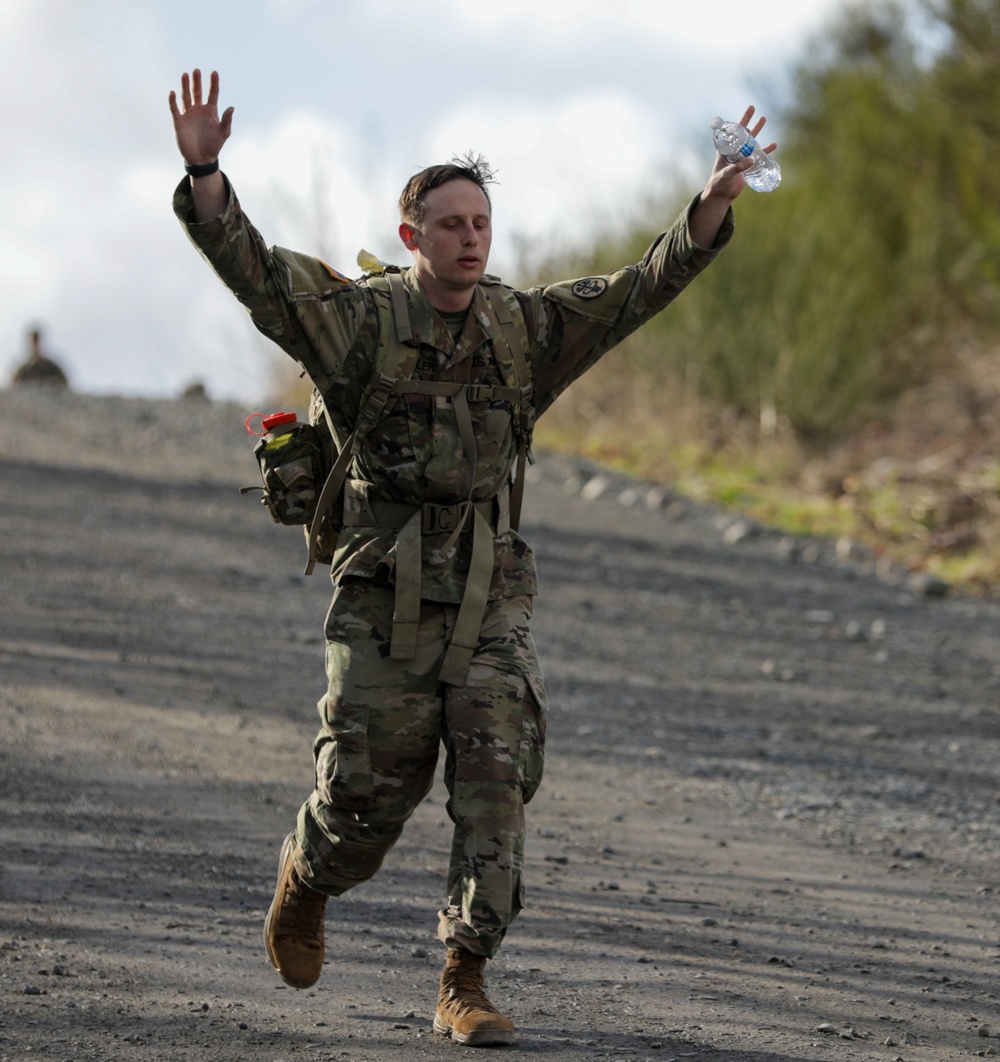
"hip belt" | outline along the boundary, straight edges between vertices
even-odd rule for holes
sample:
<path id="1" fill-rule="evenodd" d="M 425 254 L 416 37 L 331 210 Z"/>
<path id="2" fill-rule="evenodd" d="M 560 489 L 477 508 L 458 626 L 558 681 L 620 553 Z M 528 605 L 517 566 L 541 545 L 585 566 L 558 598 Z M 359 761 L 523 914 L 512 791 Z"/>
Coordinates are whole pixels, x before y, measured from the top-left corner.
<path id="1" fill-rule="evenodd" d="M 478 502 L 467 501 L 452 505 L 392 503 L 366 497 L 355 480 L 345 484 L 343 523 L 347 526 L 398 529 L 396 541 L 395 588 L 390 654 L 392 659 L 412 659 L 415 654 L 421 601 L 422 539 L 424 535 L 451 533 L 441 552 L 446 553 L 454 546 L 463 530 L 471 524 L 473 533 L 472 552 L 463 595 L 451 640 L 442 663 L 439 681 L 462 687 L 479 638 L 492 580 L 494 561 L 494 540 L 510 530 L 509 489 L 506 485 L 494 498 Z"/>

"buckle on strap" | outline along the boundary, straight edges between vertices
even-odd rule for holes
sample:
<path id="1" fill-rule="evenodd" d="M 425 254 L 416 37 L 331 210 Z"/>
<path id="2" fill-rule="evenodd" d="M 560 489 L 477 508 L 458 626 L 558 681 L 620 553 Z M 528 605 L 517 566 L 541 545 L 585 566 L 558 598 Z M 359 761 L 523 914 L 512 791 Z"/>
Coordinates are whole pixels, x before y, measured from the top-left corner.
<path id="1" fill-rule="evenodd" d="M 485 384 L 465 384 L 466 399 L 470 402 L 489 401 L 493 396 L 495 389 L 493 385 Z"/>
<path id="2" fill-rule="evenodd" d="M 380 372 L 377 376 L 374 388 L 363 404 L 358 416 L 358 425 L 361 430 L 356 430 L 353 451 L 360 452 L 363 436 L 374 427 L 382 415 L 384 409 L 397 386 L 396 378 Z"/>
<path id="3" fill-rule="evenodd" d="M 421 527 L 424 534 L 431 535 L 443 532 L 446 533 L 454 531 L 464 520 L 468 511 L 467 503 L 460 503 L 452 505 L 439 505 L 431 503 L 424 503 L 421 507 Z"/>
<path id="4" fill-rule="evenodd" d="M 487 526 L 494 536 L 502 534 L 509 530 L 509 511 L 507 495 L 508 489 L 506 486 L 494 497 L 482 502 L 464 502 L 451 505 L 439 505 L 432 503 L 424 503 L 421 507 L 421 529 L 424 535 L 453 532 L 465 523 L 471 510 L 475 510 L 484 520 Z"/>

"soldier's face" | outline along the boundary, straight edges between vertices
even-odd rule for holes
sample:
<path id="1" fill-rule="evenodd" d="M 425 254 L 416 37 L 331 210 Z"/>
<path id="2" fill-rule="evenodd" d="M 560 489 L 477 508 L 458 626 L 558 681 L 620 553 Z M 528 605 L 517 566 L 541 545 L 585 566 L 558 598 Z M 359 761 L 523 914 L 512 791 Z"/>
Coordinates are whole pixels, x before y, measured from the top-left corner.
<path id="1" fill-rule="evenodd" d="M 400 235 L 408 249 L 413 252 L 418 277 L 433 301 L 434 294 L 438 291 L 453 294 L 471 292 L 486 270 L 492 237 L 490 206 L 482 189 L 472 181 L 458 178 L 430 191 L 425 198 L 425 217 L 419 229 L 405 223 L 400 225 Z"/>

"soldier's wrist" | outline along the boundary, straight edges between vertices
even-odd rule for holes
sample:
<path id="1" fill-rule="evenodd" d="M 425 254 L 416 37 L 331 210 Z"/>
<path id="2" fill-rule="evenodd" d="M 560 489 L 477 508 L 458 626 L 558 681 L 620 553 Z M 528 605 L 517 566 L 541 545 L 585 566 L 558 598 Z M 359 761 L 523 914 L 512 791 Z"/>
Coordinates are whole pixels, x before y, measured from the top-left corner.
<path id="1" fill-rule="evenodd" d="M 190 177 L 195 179 L 209 176 L 215 173 L 219 170 L 219 160 L 215 158 L 212 162 L 196 164 L 185 163 L 184 170 Z"/>

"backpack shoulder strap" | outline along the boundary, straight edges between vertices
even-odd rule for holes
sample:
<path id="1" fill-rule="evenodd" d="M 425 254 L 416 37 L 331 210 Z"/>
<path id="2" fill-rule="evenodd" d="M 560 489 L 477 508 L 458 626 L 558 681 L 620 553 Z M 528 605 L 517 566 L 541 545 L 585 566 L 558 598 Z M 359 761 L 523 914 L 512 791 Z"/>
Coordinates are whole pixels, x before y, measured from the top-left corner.
<path id="1" fill-rule="evenodd" d="M 370 379 L 359 405 L 354 452 L 358 452 L 361 441 L 381 417 L 386 404 L 396 385 L 404 344 L 410 345 L 412 334 L 401 273 L 387 270 L 382 276 L 368 278 L 366 282 L 375 292 L 389 293 L 389 301 L 376 297 L 379 320 L 379 337 Z"/>
<path id="2" fill-rule="evenodd" d="M 404 343 L 409 344 L 412 339 L 412 330 L 410 325 L 407 301 L 401 273 L 397 270 L 387 271 L 385 276 L 389 286 L 395 329 L 397 353 L 398 358 L 398 347 Z"/>
<path id="3" fill-rule="evenodd" d="M 490 306 L 495 323 L 499 326 L 495 336 L 498 357 L 509 386 L 524 388 L 531 385 L 530 367 L 527 359 L 528 343 L 527 327 L 522 309 L 514 291 L 497 283 L 482 284 L 482 289 Z"/>
<path id="4" fill-rule="evenodd" d="M 351 466 L 366 436 L 378 422 L 399 379 L 398 375 L 404 345 L 413 340 L 401 274 L 396 270 L 387 268 L 384 277 L 368 277 L 364 282 L 377 291 L 388 291 L 390 298 L 388 306 L 384 299 L 376 298 L 379 316 L 379 337 L 369 382 L 362 396 L 354 429 L 341 447 L 320 492 L 308 539 L 308 557 L 305 573 L 310 575 L 314 568 L 322 517 L 328 513 L 341 494 Z M 336 439 L 331 415 L 323 395 L 317 392 L 323 415 L 335 443 Z"/>
<path id="5" fill-rule="evenodd" d="M 523 499 L 526 464 L 533 460 L 530 450 L 534 421 L 533 384 L 530 368 L 528 331 L 523 311 L 515 293 L 499 283 L 483 283 L 482 288 L 490 308 L 495 352 L 507 384 L 520 392 L 520 397 L 513 407 L 513 427 L 518 440 L 518 454 L 510 490 L 510 527 L 518 529 Z"/>

